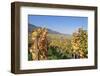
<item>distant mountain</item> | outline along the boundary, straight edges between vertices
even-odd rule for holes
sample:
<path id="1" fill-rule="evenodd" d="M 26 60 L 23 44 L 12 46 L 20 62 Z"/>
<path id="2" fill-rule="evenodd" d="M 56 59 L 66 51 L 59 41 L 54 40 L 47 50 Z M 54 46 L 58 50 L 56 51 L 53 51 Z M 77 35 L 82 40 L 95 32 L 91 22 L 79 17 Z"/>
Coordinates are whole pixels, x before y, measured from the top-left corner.
<path id="1" fill-rule="evenodd" d="M 28 31 L 31 32 L 33 32 L 31 31 L 37 28 L 42 28 L 32 24 L 28 24 Z M 60 33 L 47 28 L 48 32 L 52 34 L 52 33 L 55 34 L 62 34 Z"/>
<path id="2" fill-rule="evenodd" d="M 50 34 L 62 34 L 58 32 L 50 29 L 47 29 Z"/>
<path id="3" fill-rule="evenodd" d="M 28 24 L 28 32 L 32 32 L 33 29 L 38 28 L 36 26 L 32 24 Z"/>
<path id="4" fill-rule="evenodd" d="M 47 27 L 48 33 L 52 34 L 56 34 L 68 36 L 72 36 L 70 34 L 66 34 L 60 33 L 56 31 L 52 30 L 48 28 Z M 28 32 L 33 32 L 31 31 L 37 28 L 42 28 L 32 24 L 28 24 Z"/>

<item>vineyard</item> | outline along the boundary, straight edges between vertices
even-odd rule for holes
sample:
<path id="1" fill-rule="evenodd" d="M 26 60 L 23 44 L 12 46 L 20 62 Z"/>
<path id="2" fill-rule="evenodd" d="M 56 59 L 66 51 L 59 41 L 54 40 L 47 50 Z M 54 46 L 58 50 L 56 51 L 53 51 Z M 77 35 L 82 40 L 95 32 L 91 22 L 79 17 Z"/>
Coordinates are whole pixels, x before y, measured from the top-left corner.
<path id="1" fill-rule="evenodd" d="M 87 31 L 82 28 L 78 28 L 78 30 L 74 32 L 71 36 L 72 37 L 65 36 L 67 35 L 57 34 L 49 33 L 47 29 L 45 28 L 35 28 L 30 34 L 29 32 L 28 43 L 28 60 L 53 60 L 58 59 L 56 60 L 61 59 L 72 59 L 87 58 L 88 56 L 88 36 Z"/>

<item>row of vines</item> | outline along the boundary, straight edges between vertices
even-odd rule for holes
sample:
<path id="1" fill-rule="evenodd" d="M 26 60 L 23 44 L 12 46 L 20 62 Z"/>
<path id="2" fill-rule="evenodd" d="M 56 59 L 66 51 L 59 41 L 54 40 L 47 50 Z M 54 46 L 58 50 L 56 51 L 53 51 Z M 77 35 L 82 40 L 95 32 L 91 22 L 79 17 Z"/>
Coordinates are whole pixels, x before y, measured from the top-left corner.
<path id="1" fill-rule="evenodd" d="M 88 36 L 87 31 L 82 28 L 80 28 L 76 31 L 73 33 L 71 38 L 63 37 L 64 36 L 60 37 L 62 36 L 59 37 L 58 35 L 55 35 L 55 37 L 51 37 L 54 35 L 48 33 L 48 30 L 44 28 L 38 28 L 36 29 L 30 34 L 29 39 L 29 51 L 28 55 L 29 54 L 28 56 L 29 60 L 46 60 L 61 59 L 72 59 L 87 58 L 88 56 Z"/>

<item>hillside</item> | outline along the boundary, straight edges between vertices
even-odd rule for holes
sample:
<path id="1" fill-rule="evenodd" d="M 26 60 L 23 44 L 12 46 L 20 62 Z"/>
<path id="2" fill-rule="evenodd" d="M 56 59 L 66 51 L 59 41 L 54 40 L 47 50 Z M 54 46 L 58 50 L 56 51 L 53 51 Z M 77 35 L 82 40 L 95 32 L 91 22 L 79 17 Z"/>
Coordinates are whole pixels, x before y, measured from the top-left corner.
<path id="1" fill-rule="evenodd" d="M 52 37 L 64 37 L 71 38 L 71 35 L 70 34 L 66 34 L 60 33 L 56 31 L 52 30 L 48 28 L 47 28 L 49 35 L 52 35 Z M 37 27 L 37 26 L 32 24 L 28 24 L 28 31 L 29 33 L 33 31 L 31 30 L 33 30 L 37 28 L 41 28 L 42 27 Z"/>

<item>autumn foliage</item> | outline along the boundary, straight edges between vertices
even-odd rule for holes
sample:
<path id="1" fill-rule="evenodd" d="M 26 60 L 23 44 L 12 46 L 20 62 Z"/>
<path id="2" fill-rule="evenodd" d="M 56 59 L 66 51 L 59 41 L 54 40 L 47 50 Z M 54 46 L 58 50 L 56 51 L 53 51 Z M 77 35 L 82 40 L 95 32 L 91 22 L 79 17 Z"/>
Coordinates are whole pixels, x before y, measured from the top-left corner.
<path id="1" fill-rule="evenodd" d="M 88 36 L 87 31 L 82 29 L 83 28 L 80 28 L 76 31 L 75 31 L 70 39 L 65 36 L 66 37 L 60 36 L 59 36 L 55 34 L 55 37 L 53 34 L 49 34 L 47 29 L 45 28 L 37 28 L 35 29 L 34 29 L 31 33 L 29 37 L 29 43 L 28 56 L 28 60 L 46 60 L 61 59 L 72 59 L 83 58 L 87 58 L 88 56 Z"/>

